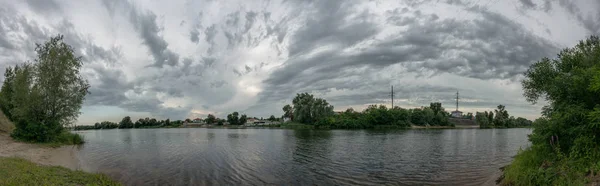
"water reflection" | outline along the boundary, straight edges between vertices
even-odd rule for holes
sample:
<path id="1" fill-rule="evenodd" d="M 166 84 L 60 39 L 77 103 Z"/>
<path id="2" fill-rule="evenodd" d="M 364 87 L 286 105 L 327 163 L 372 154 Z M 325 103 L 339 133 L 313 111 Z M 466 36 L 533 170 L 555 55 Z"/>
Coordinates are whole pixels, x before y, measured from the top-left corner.
<path id="1" fill-rule="evenodd" d="M 510 161 L 520 147 L 528 146 L 527 135 L 532 132 L 528 129 L 496 129 L 482 130 L 464 129 L 450 130 L 400 130 L 396 131 L 374 130 L 291 130 L 269 129 L 197 129 L 147 129 L 90 131 L 82 132 L 88 142 L 79 151 L 85 170 L 106 173 L 128 185 L 441 185 L 479 185 L 486 181 L 497 169 Z"/>

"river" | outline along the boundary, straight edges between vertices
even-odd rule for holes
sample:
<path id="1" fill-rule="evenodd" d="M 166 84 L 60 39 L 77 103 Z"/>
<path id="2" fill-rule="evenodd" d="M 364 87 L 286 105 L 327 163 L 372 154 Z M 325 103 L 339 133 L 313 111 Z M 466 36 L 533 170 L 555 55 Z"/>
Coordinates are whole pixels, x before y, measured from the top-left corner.
<path id="1" fill-rule="evenodd" d="M 531 134 L 531 129 L 475 129 L 409 130 L 386 131 L 376 130 L 295 130 L 273 129 L 226 129 L 181 128 L 177 129 L 122 129 L 87 131 L 78 132 L 85 137 L 86 143 L 77 151 L 84 170 L 104 173 L 128 185 L 481 185 L 493 179 L 499 168 L 509 163 L 520 148 L 528 147 L 527 134 Z"/>

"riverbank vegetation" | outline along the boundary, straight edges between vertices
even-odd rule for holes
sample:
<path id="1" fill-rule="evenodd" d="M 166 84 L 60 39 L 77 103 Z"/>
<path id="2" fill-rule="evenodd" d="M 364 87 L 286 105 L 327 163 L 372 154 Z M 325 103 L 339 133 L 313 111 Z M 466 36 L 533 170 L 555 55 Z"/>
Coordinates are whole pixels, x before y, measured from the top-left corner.
<path id="1" fill-rule="evenodd" d="M 425 107 L 412 109 L 406 109 L 398 107 L 388 108 L 384 105 L 372 105 L 361 112 L 357 112 L 350 108 L 343 112 L 334 112 L 333 107 L 325 100 L 320 98 L 316 98 L 312 95 L 307 93 L 300 93 L 292 101 L 293 105 L 286 105 L 282 108 L 284 112 L 284 117 L 289 118 L 294 122 L 301 124 L 313 126 L 313 128 L 338 129 L 356 129 L 379 128 L 409 128 L 413 125 L 424 126 L 454 126 L 448 121 L 449 113 L 444 110 L 441 103 L 431 103 L 429 107 Z M 283 124 L 284 127 L 295 127 L 300 125 Z"/>
<path id="2" fill-rule="evenodd" d="M 6 68 L 4 81 L 0 91 L 0 109 L 15 126 L 10 136 L 20 141 L 46 143 L 83 143 L 82 137 L 68 132 L 64 128 L 72 123 L 79 115 L 81 106 L 85 97 L 88 93 L 89 85 L 86 80 L 79 73 L 82 66 L 81 57 L 76 57 L 72 47 L 63 42 L 63 36 L 59 35 L 51 38 L 43 44 L 36 44 L 35 51 L 38 57 L 33 61 Z"/>
<path id="3" fill-rule="evenodd" d="M 185 122 L 181 120 L 170 121 L 170 119 L 162 120 L 158 120 L 154 118 L 140 118 L 134 123 L 129 116 L 126 116 L 118 123 L 108 121 L 104 121 L 99 123 L 95 123 L 94 125 L 82 125 L 73 127 L 73 130 L 90 130 L 109 129 L 113 129 L 120 128 L 118 129 L 140 128 L 176 128 L 181 126 Z"/>
<path id="4" fill-rule="evenodd" d="M 522 82 L 524 94 L 528 101 L 535 104 L 538 100 L 543 99 L 547 101 L 549 105 L 543 107 L 542 116 L 533 123 L 533 131 L 529 138 L 533 146 L 519 152 L 512 163 L 504 169 L 502 185 L 583 185 L 600 176 L 600 53 L 600 38 L 593 36 L 584 41 L 580 41 L 575 47 L 565 49 L 559 53 L 558 58 L 554 59 L 545 58 L 531 65 L 525 74 L 525 78 Z"/>
<path id="5" fill-rule="evenodd" d="M 74 171 L 58 166 L 44 166 L 36 164 L 20 158 L 14 158 L 0 157 L 0 175 L 2 175 L 2 179 L 0 179 L 0 185 L 61 185 L 59 186 L 66 185 L 120 185 L 119 183 L 112 180 L 106 176 L 101 174 L 93 174 L 80 171 Z"/>
<path id="6" fill-rule="evenodd" d="M 514 116 L 510 116 L 504 105 L 498 105 L 494 111 L 476 112 L 476 123 L 482 128 L 504 128 L 527 127 L 531 127 L 532 121 L 525 118 L 520 117 L 516 118 Z"/>

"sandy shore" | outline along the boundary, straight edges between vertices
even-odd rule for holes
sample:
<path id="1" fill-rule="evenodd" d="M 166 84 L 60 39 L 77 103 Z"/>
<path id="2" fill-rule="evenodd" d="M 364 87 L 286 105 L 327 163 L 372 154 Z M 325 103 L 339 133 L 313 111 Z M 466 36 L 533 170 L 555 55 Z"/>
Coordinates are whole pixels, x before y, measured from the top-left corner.
<path id="1" fill-rule="evenodd" d="M 37 144 L 31 144 L 14 141 L 7 133 L 0 132 L 0 157 L 20 157 L 39 164 L 46 165 L 60 166 L 68 168 L 72 170 L 82 170 L 80 165 L 76 153 L 76 146 L 64 146 L 57 148 L 52 148 Z"/>

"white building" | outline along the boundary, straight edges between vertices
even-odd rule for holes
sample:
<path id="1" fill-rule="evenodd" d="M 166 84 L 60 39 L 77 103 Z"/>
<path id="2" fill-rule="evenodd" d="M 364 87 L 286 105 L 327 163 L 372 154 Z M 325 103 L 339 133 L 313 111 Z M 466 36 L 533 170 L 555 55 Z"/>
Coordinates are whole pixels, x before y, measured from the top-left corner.
<path id="1" fill-rule="evenodd" d="M 287 117 L 283 117 L 283 121 L 284 123 L 287 122 L 291 121 L 291 118 Z"/>
<path id="2" fill-rule="evenodd" d="M 457 110 L 456 111 L 452 111 L 451 114 L 452 117 L 457 118 L 461 118 L 462 116 L 462 112 Z"/>

